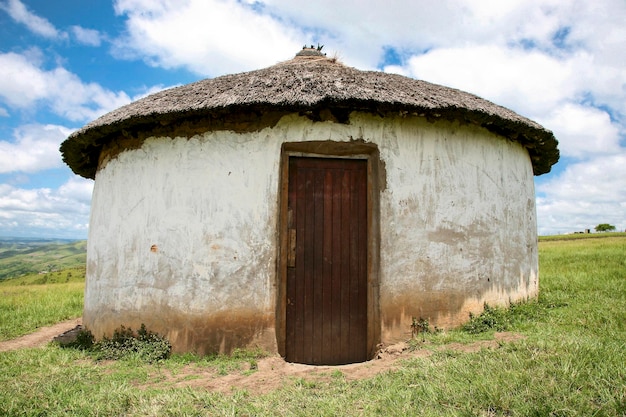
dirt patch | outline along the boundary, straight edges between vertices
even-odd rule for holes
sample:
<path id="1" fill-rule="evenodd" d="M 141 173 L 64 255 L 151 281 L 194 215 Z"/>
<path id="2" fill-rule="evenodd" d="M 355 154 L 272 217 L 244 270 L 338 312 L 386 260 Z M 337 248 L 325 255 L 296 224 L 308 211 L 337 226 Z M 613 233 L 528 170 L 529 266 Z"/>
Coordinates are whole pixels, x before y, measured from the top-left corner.
<path id="1" fill-rule="evenodd" d="M 11 340 L 0 342 L 0 352 L 20 349 L 25 348 L 32 348 L 42 346 L 55 339 L 55 337 L 63 335 L 77 327 L 82 325 L 82 317 L 61 322 L 54 325 L 40 328 L 36 332 Z"/>
<path id="2" fill-rule="evenodd" d="M 348 380 L 357 380 L 370 378 L 378 374 L 398 369 L 401 365 L 401 361 L 414 358 L 427 357 L 439 350 L 452 350 L 464 352 L 475 352 L 484 349 L 497 349 L 504 343 L 520 340 L 525 336 L 515 333 L 504 332 L 496 333 L 493 340 L 481 341 L 468 344 L 453 343 L 437 347 L 436 349 L 424 349 L 410 350 L 408 344 L 403 342 L 387 347 L 379 352 L 376 358 L 366 362 L 346 365 L 332 366 L 318 366 L 290 363 L 286 362 L 279 356 L 266 357 L 257 361 L 255 369 L 250 369 L 250 364 L 244 364 L 241 368 L 226 375 L 219 375 L 218 370 L 203 368 L 196 365 L 189 365 L 173 374 L 167 370 L 159 370 L 158 382 L 142 385 L 142 387 L 167 386 L 196 388 L 214 392 L 231 393 L 235 390 L 245 390 L 252 394 L 263 394 L 282 387 L 287 381 L 328 382 L 333 378 L 339 376 Z"/>
<path id="3" fill-rule="evenodd" d="M 469 353 L 484 349 L 497 349 L 504 343 L 514 342 L 523 339 L 523 335 L 507 332 L 494 334 L 494 339 L 465 344 L 453 343 L 439 346 L 434 349 L 424 349 L 410 350 L 408 344 L 404 342 L 389 346 L 381 350 L 375 359 L 366 362 L 339 366 L 317 366 L 285 362 L 280 356 L 272 356 L 260 359 L 253 364 L 244 363 L 239 370 L 232 371 L 225 375 L 220 375 L 217 369 L 190 364 L 173 373 L 169 370 L 161 368 L 151 379 L 158 381 L 138 386 L 141 388 L 159 386 L 187 387 L 215 392 L 230 393 L 236 390 L 245 390 L 253 394 L 263 394 L 282 387 L 287 381 L 327 382 L 337 377 L 353 380 L 370 378 L 381 373 L 398 369 L 402 360 L 431 356 L 435 351 L 450 350 Z M 40 328 L 37 332 L 12 340 L 0 342 L 0 352 L 25 348 L 32 348 L 42 346 L 54 340 L 62 342 L 66 339 L 74 337 L 76 333 L 81 327 L 83 321 L 79 318 L 66 321 L 47 327 Z"/>
<path id="4" fill-rule="evenodd" d="M 329 381 L 340 372 L 343 378 L 352 380 L 368 378 L 382 372 L 395 369 L 398 364 L 398 359 L 412 357 L 427 356 L 432 353 L 426 350 L 407 353 L 408 346 L 403 343 L 388 348 L 381 352 L 376 359 L 361 363 L 335 366 L 317 366 L 285 362 L 280 356 L 273 356 L 260 359 L 256 362 L 255 369 L 251 369 L 250 364 L 244 363 L 241 368 L 226 375 L 219 375 L 216 369 L 204 369 L 197 366 L 191 365 L 185 367 L 174 375 L 165 370 L 160 373 L 161 380 L 157 383 L 151 385 L 172 385 L 176 387 L 191 387 L 216 392 L 228 393 L 234 390 L 246 390 L 253 394 L 263 394 L 281 387 L 286 381 L 302 379 L 311 382 Z"/>

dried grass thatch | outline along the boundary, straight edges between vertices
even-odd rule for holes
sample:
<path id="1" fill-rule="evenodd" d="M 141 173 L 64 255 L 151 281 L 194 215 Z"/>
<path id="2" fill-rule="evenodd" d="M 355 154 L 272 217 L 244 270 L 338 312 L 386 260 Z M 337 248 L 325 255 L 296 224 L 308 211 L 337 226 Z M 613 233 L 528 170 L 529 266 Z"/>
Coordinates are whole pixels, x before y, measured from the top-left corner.
<path id="1" fill-rule="evenodd" d="M 510 110 L 468 93 L 399 75 L 354 69 L 318 54 L 299 54 L 294 59 L 260 70 L 208 79 L 156 93 L 106 114 L 73 133 L 60 147 L 64 160 L 77 174 L 94 179 L 101 150 L 108 142 L 121 137 L 138 137 L 139 132 L 157 132 L 165 126 L 174 127 L 193 121 L 203 120 L 206 126 L 233 128 L 229 121 L 244 117 L 261 119 L 266 114 L 281 115 L 298 112 L 314 118 L 322 112 L 330 113 L 338 122 L 347 122 L 351 111 L 368 112 L 384 116 L 390 114 L 413 114 L 433 119 L 456 120 L 481 126 L 508 139 L 519 142 L 528 149 L 536 176 L 548 172 L 559 157 L 556 140 L 552 132 Z"/>

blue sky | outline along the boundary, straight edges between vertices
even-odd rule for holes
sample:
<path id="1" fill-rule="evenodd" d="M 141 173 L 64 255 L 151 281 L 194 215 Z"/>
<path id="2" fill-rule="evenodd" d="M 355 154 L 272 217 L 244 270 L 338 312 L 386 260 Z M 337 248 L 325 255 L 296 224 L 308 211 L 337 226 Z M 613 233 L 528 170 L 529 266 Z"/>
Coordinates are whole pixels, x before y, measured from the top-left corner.
<path id="1" fill-rule="evenodd" d="M 508 0 L 373 1 L 215 0 L 0 0 L 0 236 L 87 238 L 92 181 L 74 175 L 63 163 L 57 147 L 71 132 L 103 114 L 152 92 L 201 79 L 266 67 L 290 58 L 305 44 L 323 44 L 328 55 L 336 55 L 345 65 L 397 73 L 465 90 L 509 108 L 536 121 L 556 133 L 562 157 L 551 173 L 535 178 L 539 234 L 553 234 L 580 231 L 604 222 L 626 230 L 626 24 L 625 0 Z"/>

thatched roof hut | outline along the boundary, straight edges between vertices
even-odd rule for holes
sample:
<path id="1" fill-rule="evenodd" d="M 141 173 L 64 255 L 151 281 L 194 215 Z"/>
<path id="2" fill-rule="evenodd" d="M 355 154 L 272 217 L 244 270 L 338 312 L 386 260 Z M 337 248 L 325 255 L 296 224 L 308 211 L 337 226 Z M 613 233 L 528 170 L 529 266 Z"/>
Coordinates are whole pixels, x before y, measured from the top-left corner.
<path id="1" fill-rule="evenodd" d="M 402 76 L 353 69 L 306 48 L 293 59 L 261 70 L 204 80 L 153 94 L 105 115 L 72 134 L 61 146 L 64 161 L 78 174 L 95 180 L 88 250 L 88 264 L 84 322 L 99 336 L 121 325 L 138 327 L 141 323 L 170 337 L 176 350 L 219 351 L 256 344 L 279 352 L 291 361 L 313 363 L 347 363 L 371 358 L 377 346 L 410 336 L 412 322 L 421 317 L 440 327 L 457 325 L 486 303 L 499 304 L 537 295 L 537 255 L 533 176 L 548 172 L 559 157 L 556 140 L 549 130 L 503 107 L 461 91 Z"/>

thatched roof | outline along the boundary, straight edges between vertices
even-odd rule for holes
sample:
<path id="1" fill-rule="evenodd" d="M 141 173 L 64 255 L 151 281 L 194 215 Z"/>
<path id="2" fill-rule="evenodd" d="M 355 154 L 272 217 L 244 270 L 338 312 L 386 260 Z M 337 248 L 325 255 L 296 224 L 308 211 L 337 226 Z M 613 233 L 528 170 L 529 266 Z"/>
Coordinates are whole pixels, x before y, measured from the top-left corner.
<path id="1" fill-rule="evenodd" d="M 552 132 L 510 110 L 465 92 L 399 75 L 370 71 L 363 71 L 345 66 L 320 54 L 307 50 L 291 60 L 260 70 L 208 79 L 156 93 L 113 111 L 88 124 L 71 135 L 60 145 L 63 158 L 76 174 L 94 179 L 102 147 L 116 138 L 147 137 L 139 132 L 157 132 L 165 126 L 173 128 L 202 120 L 206 125 L 237 130 L 229 120 L 240 119 L 245 115 L 249 118 L 260 118 L 267 114 L 280 115 L 298 112 L 314 118 L 322 112 L 330 113 L 335 121 L 348 122 L 350 111 L 368 112 L 384 116 L 391 114 L 413 114 L 433 119 L 455 120 L 480 126 L 523 145 L 529 151 L 535 175 L 547 173 L 559 158 L 556 140 Z"/>

